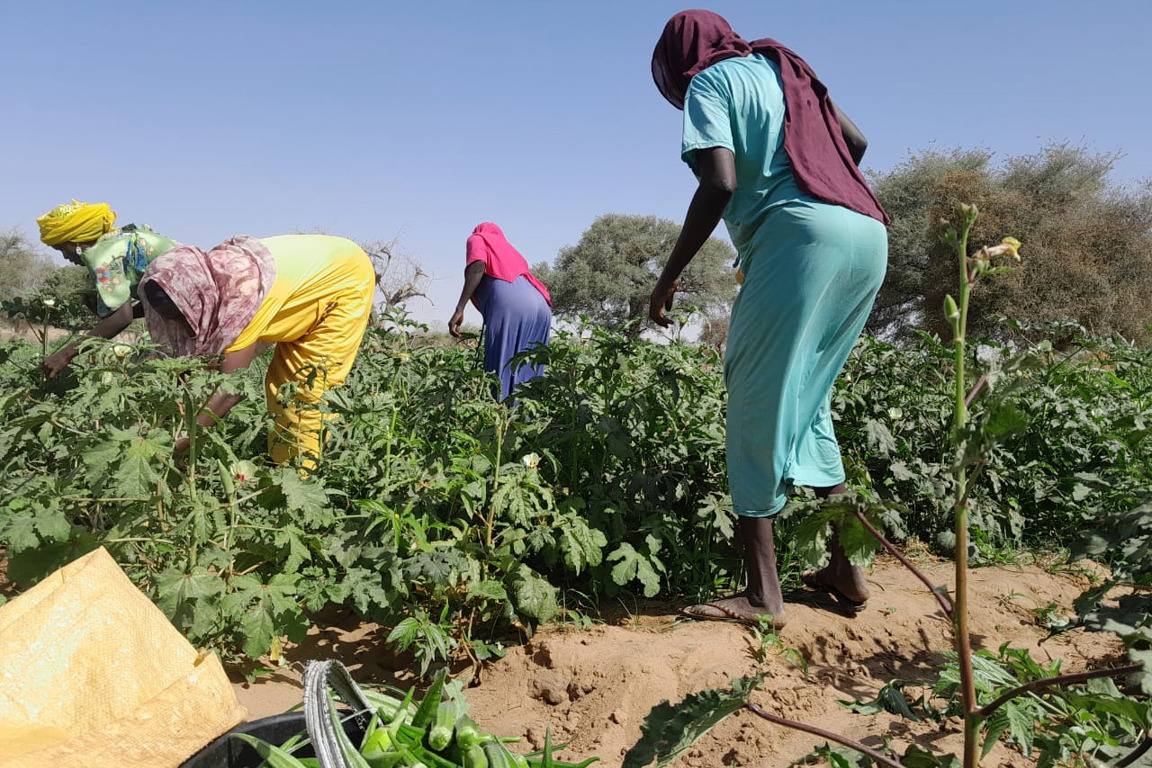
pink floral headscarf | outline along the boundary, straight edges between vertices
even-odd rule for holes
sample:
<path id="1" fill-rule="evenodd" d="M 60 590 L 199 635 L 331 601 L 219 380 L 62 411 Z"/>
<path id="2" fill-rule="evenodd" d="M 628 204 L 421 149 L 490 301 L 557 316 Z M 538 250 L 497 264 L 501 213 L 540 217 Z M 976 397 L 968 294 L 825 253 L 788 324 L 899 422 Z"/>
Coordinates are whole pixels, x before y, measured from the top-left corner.
<path id="1" fill-rule="evenodd" d="M 156 258 L 149 266 L 140 282 L 139 289 L 150 335 L 155 342 L 177 356 L 219 355 L 231 345 L 256 314 L 275 280 L 276 269 L 272 254 L 260 240 L 246 236 L 236 236 L 206 252 L 194 246 L 180 246 Z M 187 321 L 187 328 L 178 320 L 165 319 L 145 296 L 146 283 L 154 283 L 166 293 Z"/>

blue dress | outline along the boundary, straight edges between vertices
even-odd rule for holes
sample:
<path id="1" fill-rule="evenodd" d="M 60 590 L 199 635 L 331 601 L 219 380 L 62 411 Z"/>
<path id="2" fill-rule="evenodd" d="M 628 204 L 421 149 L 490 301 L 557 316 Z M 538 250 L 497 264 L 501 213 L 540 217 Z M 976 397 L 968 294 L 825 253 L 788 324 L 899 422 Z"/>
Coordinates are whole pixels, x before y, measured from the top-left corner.
<path id="1" fill-rule="evenodd" d="M 832 387 L 868 317 L 887 267 L 887 232 L 882 222 L 806 195 L 797 187 L 783 143 L 784 99 L 778 67 L 765 57 L 756 54 L 722 61 L 693 76 L 685 100 L 682 158 L 692 167 L 695 149 L 726 147 L 736 156 L 737 188 L 723 216 L 738 256 L 738 274 L 743 281 L 731 315 L 724 369 L 728 396 L 726 448 L 730 489 L 736 514 L 754 517 L 772 516 L 783 509 L 789 484 L 831 488 L 846 478 L 829 408 Z"/>
<path id="2" fill-rule="evenodd" d="M 543 374 L 544 366 L 524 364 L 514 367 L 509 363 L 515 355 L 538 344 L 547 344 L 550 332 L 552 314 L 550 306 L 538 289 L 523 275 L 510 282 L 485 274 L 474 294 L 476 305 L 483 317 L 485 329 L 484 350 L 484 370 L 497 373 L 500 379 L 500 400 L 506 399 L 518 384 Z"/>

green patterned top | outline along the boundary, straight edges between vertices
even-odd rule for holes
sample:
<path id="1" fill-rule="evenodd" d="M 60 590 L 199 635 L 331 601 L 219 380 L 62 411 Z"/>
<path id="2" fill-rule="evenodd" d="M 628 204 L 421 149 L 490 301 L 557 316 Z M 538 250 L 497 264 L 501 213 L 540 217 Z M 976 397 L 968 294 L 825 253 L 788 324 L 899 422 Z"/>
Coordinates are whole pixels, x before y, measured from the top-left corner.
<path id="1" fill-rule="evenodd" d="M 82 252 L 82 259 L 93 275 L 97 294 L 97 312 L 100 317 L 107 317 L 129 301 L 137 298 L 136 292 L 139 281 L 150 262 L 158 256 L 180 245 L 175 241 L 158 234 L 146 225 L 127 225 L 108 232 L 93 245 Z"/>

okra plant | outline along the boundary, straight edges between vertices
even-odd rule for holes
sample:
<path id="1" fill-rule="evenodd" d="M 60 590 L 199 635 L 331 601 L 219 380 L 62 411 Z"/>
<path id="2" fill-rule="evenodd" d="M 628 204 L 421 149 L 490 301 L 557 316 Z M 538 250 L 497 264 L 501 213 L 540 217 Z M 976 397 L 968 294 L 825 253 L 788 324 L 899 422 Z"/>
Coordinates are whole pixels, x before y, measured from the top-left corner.
<path id="1" fill-rule="evenodd" d="M 949 685 L 937 688 L 958 703 L 956 712 L 963 720 L 962 768 L 976 768 L 995 742 L 1006 733 L 1030 753 L 1037 728 L 1072 727 L 1078 714 L 1098 707 L 1104 721 L 1115 714 L 1115 706 L 1103 700 L 1123 697 L 1114 685 L 1081 692 L 1061 700 L 1074 702 L 1052 713 L 1029 705 L 1040 698 L 1036 692 L 1106 678 L 1130 678 L 1147 693 L 1152 693 L 1140 650 L 1133 654 L 1133 664 L 1068 675 L 1057 674 L 1058 664 L 1047 676 L 1024 664 L 1027 675 L 1000 675 L 992 685 L 975 673 L 975 661 L 987 668 L 989 663 L 972 652 L 968 627 L 969 501 L 993 447 L 1028 426 L 1010 396 L 1022 383 L 1015 373 L 1033 361 L 1029 352 L 974 377 L 967 370 L 974 357 L 967 346 L 967 323 L 971 293 L 984 277 L 1008 272 L 1010 268 L 994 264 L 994 259 L 1019 258 L 1020 242 L 1012 237 L 969 253 L 968 239 L 979 212 L 974 205 L 960 205 L 957 210 L 959 228 L 944 223 L 943 240 L 955 249 L 959 279 L 959 300 L 948 294 L 944 307 L 952 330 L 951 475 L 955 581 L 954 594 L 935 584 L 884 537 L 878 524 L 881 520 L 899 525 L 896 511 L 855 498 L 835 499 L 810 513 L 796 531 L 806 540 L 797 546 L 820 553 L 834 523 L 840 526 L 840 537 L 851 559 L 861 566 L 872 549 L 860 543 L 863 531 L 911 570 L 926 587 L 953 627 L 954 649 L 950 655 L 955 671 Z M 801 730 L 848 747 L 865 762 L 900 768 L 902 763 L 895 757 L 837 734 L 769 712 L 749 700 L 761 678 L 740 678 L 726 691 L 708 691 L 687 697 L 677 708 L 665 703 L 653 710 L 642 727 L 643 737 L 626 755 L 624 768 L 641 768 L 655 761 L 657 766 L 665 765 L 728 714 L 743 708 L 770 722 Z M 1111 726 L 1098 724 L 1090 737 L 1057 742 L 1051 761 L 1067 759 L 1058 749 L 1077 751 L 1084 759 L 1099 760 L 1093 753 L 1113 754 L 1125 734 L 1137 745 L 1115 765 L 1127 766 L 1152 747 L 1152 723 L 1146 703 L 1131 702 Z M 915 745 L 906 757 L 918 766 L 956 766 L 956 755 L 936 755 Z M 887 687 L 878 701 L 890 702 L 884 707 L 897 714 L 912 714 L 899 689 Z M 848 760 L 831 749 L 825 753 L 837 768 L 846 768 Z M 981 398 L 981 417 L 974 420 L 971 408 Z"/>

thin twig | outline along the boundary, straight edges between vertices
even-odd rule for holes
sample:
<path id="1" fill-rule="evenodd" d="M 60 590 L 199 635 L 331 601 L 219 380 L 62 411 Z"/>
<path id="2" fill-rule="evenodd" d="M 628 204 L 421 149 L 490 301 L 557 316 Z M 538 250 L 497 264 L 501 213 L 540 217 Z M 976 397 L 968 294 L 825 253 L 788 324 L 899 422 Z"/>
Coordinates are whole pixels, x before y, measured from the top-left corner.
<path id="1" fill-rule="evenodd" d="M 895 557 L 917 577 L 930 591 L 940 605 L 946 616 L 951 618 L 953 609 L 950 602 L 928 578 L 928 577 L 913 564 L 870 523 L 859 509 L 855 509 L 854 514 L 871 534 L 877 538 L 887 551 Z"/>
<path id="2" fill-rule="evenodd" d="M 988 377 L 986 373 L 980 376 L 965 399 L 965 407 L 968 408 L 982 387 L 987 383 Z"/>
<path id="3" fill-rule="evenodd" d="M 221 503 L 217 506 L 220 508 L 227 508 L 244 502 L 261 495 L 270 489 L 273 486 L 268 486 L 237 498 L 233 501 Z"/>
<path id="4" fill-rule="evenodd" d="M 248 574 L 257 569 L 261 566 L 264 565 L 264 561 L 261 561 L 243 571 L 238 573 L 234 573 L 233 576 L 243 576 Z"/>
<path id="5" fill-rule="evenodd" d="M 838 734 L 816 727 L 774 715 L 764 710 L 756 704 L 749 702 L 743 706 L 753 713 L 773 723 L 816 735 L 863 753 L 877 762 L 892 768 L 903 768 L 901 763 L 878 752 L 860 743 Z"/>
<path id="6" fill-rule="evenodd" d="M 1038 680 L 1019 686 L 1008 691 L 975 713 L 978 717 L 985 718 L 990 716 L 1003 704 L 1024 693 L 1031 691 L 1056 685 L 1080 682 L 1099 677 L 1111 677 L 1129 674 L 1142 670 L 1144 666 L 1142 662 L 1135 664 L 1103 670 L 1097 670 L 1065 675 Z"/>

